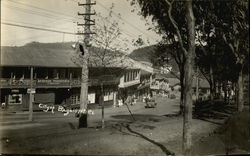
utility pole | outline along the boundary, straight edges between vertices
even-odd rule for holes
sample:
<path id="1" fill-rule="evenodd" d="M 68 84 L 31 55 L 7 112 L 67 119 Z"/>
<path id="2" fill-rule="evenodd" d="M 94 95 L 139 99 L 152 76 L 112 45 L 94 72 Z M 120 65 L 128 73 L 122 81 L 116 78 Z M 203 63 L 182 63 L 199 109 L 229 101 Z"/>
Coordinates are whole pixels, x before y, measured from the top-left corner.
<path id="1" fill-rule="evenodd" d="M 104 95 L 103 86 L 103 82 L 101 82 L 101 97 L 102 111 L 102 126 L 103 130 L 105 127 L 104 114 Z"/>
<path id="2" fill-rule="evenodd" d="M 33 103 L 34 99 L 33 94 L 33 67 L 31 67 L 30 70 L 30 89 L 28 89 L 29 95 L 29 121 L 33 121 Z"/>
<path id="3" fill-rule="evenodd" d="M 88 72 L 89 74 L 88 65 L 88 61 L 89 55 L 88 53 L 90 45 L 89 40 L 90 42 L 90 34 L 94 34 L 95 33 L 91 32 L 90 27 L 92 25 L 94 25 L 95 21 L 93 20 L 91 20 L 91 15 L 95 15 L 95 13 L 91 13 L 91 6 L 97 4 L 95 3 L 91 3 L 91 0 L 86 0 L 86 3 L 82 4 L 83 3 L 78 3 L 78 6 L 84 6 L 85 8 L 85 13 L 78 13 L 79 16 L 83 16 L 85 22 L 81 24 L 79 23 L 76 24 L 79 26 L 84 26 L 84 32 L 78 32 L 78 35 L 84 35 L 84 48 L 82 69 L 81 78 L 81 83 L 80 102 L 80 110 L 84 110 L 83 113 L 80 114 L 79 121 L 79 128 L 86 128 L 88 124 L 87 123 L 87 119 L 88 111 L 87 107 L 88 101 Z"/>

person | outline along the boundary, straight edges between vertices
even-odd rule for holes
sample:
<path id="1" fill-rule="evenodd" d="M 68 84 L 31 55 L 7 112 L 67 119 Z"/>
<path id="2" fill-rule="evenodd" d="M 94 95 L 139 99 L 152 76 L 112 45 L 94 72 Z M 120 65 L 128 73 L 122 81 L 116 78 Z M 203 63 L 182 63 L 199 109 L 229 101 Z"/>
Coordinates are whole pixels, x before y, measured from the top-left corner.
<path id="1" fill-rule="evenodd" d="M 2 107 L 1 105 L 2 109 L 5 109 L 6 105 L 6 103 L 2 103 Z"/>
<path id="2" fill-rule="evenodd" d="M 132 100 L 132 105 L 135 105 L 136 101 L 137 100 L 135 95 L 133 95 Z"/>
<path id="3" fill-rule="evenodd" d="M 120 99 L 118 101 L 118 107 L 123 105 L 123 101 L 124 100 Z"/>
<path id="4" fill-rule="evenodd" d="M 146 95 L 144 95 L 142 101 L 142 102 L 146 102 L 146 97 L 147 99 Z"/>

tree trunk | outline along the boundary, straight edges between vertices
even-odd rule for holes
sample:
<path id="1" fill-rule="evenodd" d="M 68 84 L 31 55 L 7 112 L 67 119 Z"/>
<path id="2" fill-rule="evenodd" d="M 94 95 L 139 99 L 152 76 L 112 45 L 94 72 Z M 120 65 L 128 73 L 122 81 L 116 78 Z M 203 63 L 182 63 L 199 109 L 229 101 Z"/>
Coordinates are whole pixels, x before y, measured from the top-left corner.
<path id="1" fill-rule="evenodd" d="M 211 81 L 210 88 L 210 99 L 212 103 L 214 100 L 215 93 L 214 86 L 215 85 L 214 81 L 214 77 L 213 73 L 214 75 L 212 66 L 211 64 L 209 69 L 210 79 L 210 83 Z"/>
<path id="2" fill-rule="evenodd" d="M 227 82 L 223 82 L 223 86 L 224 98 L 224 102 L 227 103 L 227 99 L 228 95 L 227 90 Z"/>
<path id="3" fill-rule="evenodd" d="M 238 88 L 237 93 L 238 91 L 237 96 L 238 96 L 237 99 L 238 109 L 237 107 L 238 111 L 242 111 L 244 107 L 244 93 L 243 86 L 244 88 L 243 75 L 243 71 L 241 68 L 241 72 L 240 70 L 237 84 L 237 90 Z"/>
<path id="4" fill-rule="evenodd" d="M 213 85 L 210 81 L 209 83 L 210 89 L 210 100 L 211 102 L 214 101 L 214 93 L 215 95 Z"/>
<path id="5" fill-rule="evenodd" d="M 187 23 L 188 27 L 188 37 L 189 41 L 188 45 L 189 47 L 188 52 L 186 56 L 185 69 L 185 76 L 184 74 L 185 80 L 184 100 L 184 111 L 183 130 L 183 155 L 187 156 L 191 155 L 191 151 L 192 139 L 191 131 L 192 113 L 192 102 L 193 104 L 192 97 L 192 91 L 193 71 L 193 66 L 195 50 L 195 20 L 193 12 L 192 1 L 193 0 L 190 0 L 185 3 L 187 11 L 186 14 Z"/>
<path id="6" fill-rule="evenodd" d="M 185 88 L 184 83 L 184 71 L 185 70 L 181 69 L 182 71 L 180 73 L 180 84 L 181 88 L 180 103 L 180 110 L 179 114 L 182 115 L 183 114 L 183 110 L 184 106 L 183 107 L 184 103 L 184 86 Z"/>

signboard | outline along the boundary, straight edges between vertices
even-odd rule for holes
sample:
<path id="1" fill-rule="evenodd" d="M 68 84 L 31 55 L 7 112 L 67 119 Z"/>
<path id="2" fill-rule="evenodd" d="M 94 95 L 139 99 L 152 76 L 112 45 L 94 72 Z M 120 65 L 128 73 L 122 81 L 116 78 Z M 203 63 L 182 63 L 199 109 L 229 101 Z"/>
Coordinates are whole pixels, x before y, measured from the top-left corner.
<path id="1" fill-rule="evenodd" d="M 33 89 L 27 89 L 27 93 L 34 93 L 32 94 L 36 93 L 36 90 L 32 88 Z"/>
<path id="2" fill-rule="evenodd" d="M 65 86 L 69 85 L 70 81 L 69 79 L 38 79 L 37 81 L 37 85 L 40 86 L 52 86 L 63 85 L 67 85 Z"/>

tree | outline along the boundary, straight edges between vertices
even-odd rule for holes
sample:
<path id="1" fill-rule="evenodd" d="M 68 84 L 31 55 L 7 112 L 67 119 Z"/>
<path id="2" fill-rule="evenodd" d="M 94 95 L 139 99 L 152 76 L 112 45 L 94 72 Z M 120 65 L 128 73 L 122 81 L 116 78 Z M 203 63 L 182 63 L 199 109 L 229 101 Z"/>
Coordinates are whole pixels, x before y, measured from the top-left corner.
<path id="1" fill-rule="evenodd" d="M 193 68 L 193 64 L 195 52 L 195 20 L 193 12 L 193 7 L 192 0 L 185 1 L 163 0 L 159 1 L 149 0 L 132 0 L 131 3 L 132 5 L 138 3 L 141 8 L 141 12 L 144 17 L 152 16 L 153 21 L 157 22 L 158 24 L 157 28 L 158 32 L 164 34 L 169 41 L 169 43 L 178 43 L 178 46 L 183 55 L 184 60 L 185 58 L 184 71 L 184 94 L 183 98 L 184 104 L 184 111 L 183 134 L 183 149 L 185 155 L 190 155 L 191 141 L 191 132 L 190 132 L 192 116 L 192 86 Z"/>
<path id="2" fill-rule="evenodd" d="M 180 102 L 180 109 L 179 113 L 180 115 L 183 114 L 184 93 L 184 72 L 185 58 L 183 54 L 184 54 L 180 49 L 178 45 L 178 42 L 174 41 L 173 40 L 172 44 L 165 44 L 168 43 L 168 39 L 163 38 L 163 40 L 158 44 L 153 62 L 157 65 L 163 66 L 168 63 L 171 62 L 171 59 L 175 59 L 173 60 L 177 63 L 179 71 L 179 74 L 173 71 L 169 71 L 180 80 L 181 91 Z"/>
<path id="3" fill-rule="evenodd" d="M 119 66 L 126 68 L 126 65 L 122 64 L 126 60 L 125 53 L 129 50 L 128 45 L 129 41 L 122 36 L 120 28 L 120 21 L 115 20 L 111 20 L 113 11 L 114 5 L 112 4 L 107 15 L 108 16 L 103 16 L 99 13 L 97 15 L 96 24 L 93 28 L 94 35 L 90 38 L 90 42 L 91 46 L 88 50 L 89 57 L 88 62 L 88 66 L 100 67 L 100 73 L 103 73 L 103 68 Z M 105 85 L 104 87 L 105 80 L 114 78 L 115 73 L 113 73 L 108 69 L 106 74 L 99 77 L 100 89 L 101 92 L 99 104 L 103 105 L 102 106 L 102 126 L 104 129 L 104 95 Z M 76 55 L 72 58 L 74 62 L 80 65 L 85 62 L 85 57 L 86 56 L 82 55 L 81 48 L 74 54 Z M 87 50 L 87 48 L 85 47 L 82 49 Z"/>
<path id="4" fill-rule="evenodd" d="M 249 24 L 248 22 L 249 18 L 248 5 L 248 1 L 244 0 L 237 0 L 233 1 L 230 1 L 225 4 L 216 2 L 215 8 L 216 7 L 225 8 L 217 10 L 216 14 L 220 21 L 219 23 L 223 26 L 218 32 L 222 37 L 225 43 L 227 44 L 231 51 L 234 55 L 236 59 L 236 64 L 238 65 L 239 69 L 238 81 L 237 86 L 237 101 L 238 111 L 242 111 L 244 107 L 244 103 L 243 94 L 244 96 L 243 87 L 244 83 L 243 78 L 243 70 L 247 61 L 247 59 L 246 59 L 249 55 L 249 42 L 248 38 L 249 30 Z M 225 15 L 221 16 L 220 15 L 226 11 L 228 12 Z"/>
<path id="5" fill-rule="evenodd" d="M 92 41 L 91 41 L 93 45 L 99 48 L 99 50 L 94 52 L 93 54 L 93 58 L 91 58 L 95 60 L 89 60 L 93 63 L 99 62 L 104 67 L 111 65 L 116 58 L 121 56 L 128 52 L 129 50 L 129 41 L 122 35 L 120 27 L 121 25 L 121 21 L 119 20 L 112 20 L 113 15 L 114 3 L 110 8 L 107 16 L 102 16 L 101 14 L 97 14 L 96 25 L 94 26 L 94 30 L 96 34 L 92 39 Z M 119 13 L 118 16 L 120 16 Z"/>
<path id="6" fill-rule="evenodd" d="M 216 47 L 212 50 L 217 53 L 215 56 L 222 56 L 220 60 L 216 57 L 218 65 L 213 68 L 209 68 L 213 70 L 215 69 L 218 70 L 221 65 L 225 65 L 227 64 L 221 64 L 224 60 L 229 58 L 230 55 L 232 63 L 222 67 L 234 67 L 227 70 L 224 68 L 221 73 L 217 72 L 216 75 L 221 81 L 226 80 L 235 81 L 235 74 L 237 74 L 238 83 L 237 88 L 238 94 L 238 110 L 241 111 L 243 107 L 243 71 L 246 66 L 249 54 L 249 47 L 248 35 L 249 31 L 248 16 L 248 1 L 244 0 L 224 1 L 211 0 L 206 2 L 207 5 L 204 5 L 204 2 L 200 1 L 196 2 L 197 8 L 196 15 L 203 18 L 198 18 L 198 20 L 203 20 L 204 26 L 200 25 L 198 33 L 201 33 L 202 42 L 207 44 L 206 48 L 207 47 Z M 200 47 L 206 54 L 213 49 L 204 50 L 205 45 Z M 233 76 L 227 76 L 229 72 L 227 71 L 234 71 L 229 73 Z M 203 21 L 198 21 L 199 24 Z M 215 66 L 215 63 L 211 64 Z"/>

